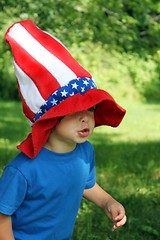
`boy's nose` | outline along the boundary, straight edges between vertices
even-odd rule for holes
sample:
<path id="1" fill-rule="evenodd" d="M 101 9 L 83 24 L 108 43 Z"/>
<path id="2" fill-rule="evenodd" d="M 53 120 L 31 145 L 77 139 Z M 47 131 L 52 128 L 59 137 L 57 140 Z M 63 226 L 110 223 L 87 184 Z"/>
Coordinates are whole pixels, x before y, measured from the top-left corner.
<path id="1" fill-rule="evenodd" d="M 83 122 L 88 122 L 88 111 L 82 111 L 80 115 L 80 121 Z"/>

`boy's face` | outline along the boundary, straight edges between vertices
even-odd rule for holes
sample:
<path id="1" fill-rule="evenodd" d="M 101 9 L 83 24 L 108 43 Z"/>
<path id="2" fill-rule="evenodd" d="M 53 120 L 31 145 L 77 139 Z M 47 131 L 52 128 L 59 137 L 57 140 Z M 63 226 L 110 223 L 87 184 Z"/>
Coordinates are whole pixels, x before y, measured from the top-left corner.
<path id="1" fill-rule="evenodd" d="M 54 131 L 53 130 L 54 138 L 61 141 L 66 143 L 64 144 L 72 144 L 74 145 L 78 143 L 82 143 L 85 142 L 90 135 L 92 133 L 95 126 L 94 113 L 95 108 L 93 107 L 87 110 L 71 114 L 64 117 L 56 127 Z"/>

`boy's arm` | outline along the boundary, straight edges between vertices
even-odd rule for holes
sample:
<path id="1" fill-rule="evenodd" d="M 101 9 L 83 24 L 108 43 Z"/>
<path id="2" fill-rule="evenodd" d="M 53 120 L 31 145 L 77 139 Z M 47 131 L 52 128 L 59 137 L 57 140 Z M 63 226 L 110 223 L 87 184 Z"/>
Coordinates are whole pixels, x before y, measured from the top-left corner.
<path id="1" fill-rule="evenodd" d="M 12 226 L 11 217 L 9 216 L 4 215 L 0 213 L 0 240 L 15 240 L 13 234 L 12 230 Z"/>
<path id="2" fill-rule="evenodd" d="M 114 224 L 112 230 L 113 231 L 118 228 L 124 225 L 126 221 L 126 217 L 124 207 L 118 202 L 110 195 L 106 192 L 96 183 L 92 188 L 84 190 L 84 192 L 83 196 L 90 201 L 91 201 L 101 208 L 103 208 L 106 213 L 113 222 Z"/>

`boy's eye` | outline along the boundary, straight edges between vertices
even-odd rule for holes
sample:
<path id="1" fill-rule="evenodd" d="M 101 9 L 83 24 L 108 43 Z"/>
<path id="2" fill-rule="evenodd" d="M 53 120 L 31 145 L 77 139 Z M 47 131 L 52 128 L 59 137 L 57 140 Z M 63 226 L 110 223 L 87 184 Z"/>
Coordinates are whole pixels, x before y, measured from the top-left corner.
<path id="1" fill-rule="evenodd" d="M 90 108 L 89 107 L 88 111 L 93 112 L 96 110 L 96 106 L 94 106 Z"/>

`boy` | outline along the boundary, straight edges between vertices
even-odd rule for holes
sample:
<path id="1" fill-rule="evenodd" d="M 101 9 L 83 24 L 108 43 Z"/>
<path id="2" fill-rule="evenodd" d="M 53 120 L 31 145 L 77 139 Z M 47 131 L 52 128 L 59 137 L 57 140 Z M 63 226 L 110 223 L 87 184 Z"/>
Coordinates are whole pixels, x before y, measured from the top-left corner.
<path id="1" fill-rule="evenodd" d="M 94 159 L 94 151 L 92 146 L 87 140 L 95 127 L 102 125 L 108 125 L 114 127 L 119 125 L 126 111 L 119 106 L 111 96 L 105 91 L 97 89 L 94 81 L 90 73 L 85 70 L 71 55 L 63 44 L 54 37 L 38 28 L 30 19 L 16 23 L 10 27 L 4 37 L 11 47 L 14 58 L 14 66 L 20 94 L 22 99 L 23 111 L 26 116 L 29 120 L 32 126 L 32 131 L 28 136 L 18 147 L 22 151 L 18 155 L 11 163 L 6 166 L 0 181 L 0 239 L 15 240 L 67 240 L 71 239 L 76 217 L 83 196 L 103 209 L 113 222 L 113 231 L 125 224 L 126 220 L 125 210 L 123 206 L 102 189 L 96 182 Z"/>

